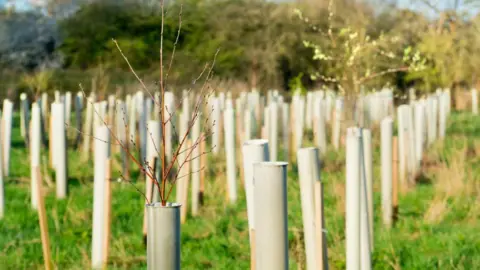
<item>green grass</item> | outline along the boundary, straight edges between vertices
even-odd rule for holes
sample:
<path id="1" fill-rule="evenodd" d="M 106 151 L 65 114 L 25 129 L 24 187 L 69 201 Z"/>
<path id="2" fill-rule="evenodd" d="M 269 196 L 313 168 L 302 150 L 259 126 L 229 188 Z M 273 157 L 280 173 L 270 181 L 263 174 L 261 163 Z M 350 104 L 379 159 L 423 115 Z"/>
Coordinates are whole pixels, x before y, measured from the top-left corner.
<path id="1" fill-rule="evenodd" d="M 399 220 L 395 227 L 389 230 L 381 225 L 380 196 L 379 134 L 374 134 L 375 246 L 373 261 L 374 269 L 480 269 L 480 210 L 478 196 L 480 192 L 480 118 L 465 113 L 453 114 L 450 120 L 447 139 L 432 146 L 428 156 L 437 160 L 436 164 L 425 169 L 425 177 L 429 182 L 420 184 L 399 198 Z M 249 252 L 245 197 L 243 188 L 239 188 L 239 199 L 236 205 L 225 204 L 225 167 L 222 157 L 216 158 L 210 157 L 205 204 L 198 218 L 189 217 L 187 223 L 182 226 L 182 269 L 249 269 Z M 90 268 L 93 179 L 93 162 L 82 162 L 77 151 L 69 149 L 69 194 L 66 200 L 56 200 L 54 186 L 48 187 L 46 203 L 53 261 L 57 269 L 86 269 Z M 24 148 L 19 129 L 16 125 L 12 135 L 11 176 L 5 179 L 6 212 L 4 219 L 0 221 L 0 269 L 40 269 L 43 263 L 37 214 L 30 207 L 30 179 L 28 151 Z M 142 197 L 130 184 L 114 182 L 112 186 L 113 212 L 111 254 L 108 269 L 145 269 L 145 248 L 142 237 Z M 345 268 L 344 199 L 344 151 L 336 153 L 330 150 L 325 158 L 322 176 L 325 183 L 325 209 L 330 269 L 341 269 Z M 305 269 L 300 197 L 296 164 L 289 164 L 288 207 L 290 261 L 291 269 Z M 468 171 L 465 177 L 473 181 L 465 187 L 467 191 L 446 197 L 439 193 L 439 187 L 445 180 L 436 168 L 442 165 L 448 170 L 464 148 L 473 150 L 475 154 L 467 157 L 461 165 Z M 432 221 L 427 220 L 426 215 L 438 198 L 447 200 L 446 208 Z M 54 180 L 53 172 L 48 170 L 45 175 Z M 142 180 L 134 184 L 143 191 Z M 462 182 L 468 179 L 458 178 Z"/>

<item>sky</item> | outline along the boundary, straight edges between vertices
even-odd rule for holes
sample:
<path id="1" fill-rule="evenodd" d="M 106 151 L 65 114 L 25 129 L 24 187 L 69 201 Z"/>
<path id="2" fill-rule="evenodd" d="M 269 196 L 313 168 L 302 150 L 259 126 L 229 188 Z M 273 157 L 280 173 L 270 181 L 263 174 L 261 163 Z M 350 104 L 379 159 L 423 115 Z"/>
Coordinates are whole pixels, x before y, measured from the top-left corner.
<path id="1" fill-rule="evenodd" d="M 452 9 L 455 8 L 456 2 L 458 6 L 458 11 L 468 12 L 471 15 L 478 13 L 480 5 L 480 1 L 470 0 L 430 0 L 426 1 L 418 0 L 392 0 L 396 3 L 398 7 L 405 8 L 409 8 L 415 10 L 420 11 L 427 15 L 433 16 L 436 12 L 426 4 L 423 2 L 428 2 L 440 10 Z M 474 4 L 469 4 L 466 2 L 477 2 Z M 386 0 L 377 0 L 381 2 Z"/>
<path id="2" fill-rule="evenodd" d="M 22 10 L 27 8 L 32 5 L 29 4 L 30 0 L 15 0 L 11 1 L 7 0 L 0 0 L 0 6 L 5 6 L 9 4 L 14 3 L 16 8 L 20 10 Z"/>

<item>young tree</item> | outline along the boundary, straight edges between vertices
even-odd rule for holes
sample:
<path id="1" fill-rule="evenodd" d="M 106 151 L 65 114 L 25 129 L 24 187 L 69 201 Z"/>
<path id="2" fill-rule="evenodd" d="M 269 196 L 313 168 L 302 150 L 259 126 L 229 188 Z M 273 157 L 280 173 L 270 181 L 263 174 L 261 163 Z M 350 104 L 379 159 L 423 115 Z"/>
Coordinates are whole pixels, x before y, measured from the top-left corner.
<path id="1" fill-rule="evenodd" d="M 333 1 L 330 1 L 328 7 L 328 26 L 322 27 L 317 25 L 304 16 L 300 10 L 296 9 L 295 12 L 299 18 L 309 25 L 311 29 L 323 37 L 324 42 L 317 43 L 306 40 L 303 44 L 313 51 L 313 59 L 322 62 L 323 69 L 311 71 L 310 75 L 312 79 L 317 80 L 324 84 L 332 86 L 343 94 L 353 96 L 359 93 L 361 86 L 381 77 L 392 73 L 421 70 L 425 64 L 425 60 L 421 58 L 419 51 L 413 51 L 411 47 L 401 48 L 403 36 L 381 33 L 377 34 L 368 28 L 369 22 L 372 18 L 368 13 L 368 8 L 365 12 L 359 9 L 357 18 L 353 21 L 354 16 L 335 16 Z"/>

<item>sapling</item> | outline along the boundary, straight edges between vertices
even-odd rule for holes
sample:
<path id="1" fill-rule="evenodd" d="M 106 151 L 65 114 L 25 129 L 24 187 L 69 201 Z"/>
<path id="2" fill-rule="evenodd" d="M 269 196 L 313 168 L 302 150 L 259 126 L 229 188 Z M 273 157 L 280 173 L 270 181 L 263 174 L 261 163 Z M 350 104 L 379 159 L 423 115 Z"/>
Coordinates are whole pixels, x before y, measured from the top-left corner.
<path id="1" fill-rule="evenodd" d="M 191 161 L 199 159 L 212 150 L 197 150 L 200 146 L 212 133 L 212 127 L 216 127 L 217 123 L 209 124 L 210 119 L 213 109 L 202 114 L 203 107 L 208 105 L 208 101 L 213 91 L 209 84 L 216 58 L 215 54 L 212 65 L 206 65 L 200 76 L 193 81 L 192 88 L 196 86 L 197 81 L 204 78 L 204 83 L 199 87 L 198 94 L 190 107 L 190 112 L 185 112 L 186 125 L 180 135 L 176 134 L 175 121 L 178 109 L 182 107 L 183 99 L 177 102 L 170 87 L 167 83 L 172 66 L 176 47 L 179 38 L 182 20 L 180 11 L 177 37 L 174 43 L 171 59 L 168 64 L 164 63 L 164 43 L 163 36 L 164 26 L 163 22 L 165 14 L 164 7 L 164 1 L 162 0 L 160 5 L 162 21 L 160 37 L 160 57 L 159 80 L 156 84 L 158 88 L 154 90 L 148 87 L 138 75 L 116 40 L 112 40 L 129 69 L 138 82 L 142 90 L 138 104 L 132 97 L 127 108 L 128 117 L 125 113 L 123 119 L 129 119 L 128 124 L 124 120 L 125 130 L 129 130 L 130 140 L 124 140 L 120 135 L 115 133 L 105 119 L 106 113 L 103 106 L 93 106 L 93 100 L 87 101 L 92 110 L 97 125 L 106 127 L 111 138 L 111 144 L 119 145 L 128 159 L 133 163 L 146 178 L 159 197 L 159 202 L 155 202 L 150 196 L 137 189 L 142 195 L 146 201 L 147 229 L 147 261 L 148 269 L 180 269 L 180 202 L 169 202 L 170 197 L 178 180 L 200 172 L 204 167 L 182 174 L 184 167 L 188 166 Z M 134 134 L 136 128 L 137 116 L 135 111 L 144 110 L 146 98 L 156 107 L 153 111 L 159 114 L 155 116 L 160 124 L 160 143 L 152 141 L 150 149 L 157 152 L 159 172 L 155 170 L 157 166 L 152 164 L 152 160 L 148 160 L 143 152 L 138 158 L 135 153 L 136 143 Z M 202 124 L 205 130 L 188 143 L 194 124 Z M 149 127 L 140 123 L 140 134 L 146 134 L 140 143 L 145 145 L 145 140 L 151 140 Z M 141 122 L 146 122 L 149 112 L 143 111 Z M 178 138 L 178 142 L 174 147 L 171 138 Z M 121 179 L 132 184 L 132 179 L 126 180 L 122 174 Z M 80 88 L 86 98 L 85 91 L 80 83 Z M 191 88 L 186 93 L 190 94 Z M 98 140 L 94 133 L 93 137 Z"/>
<path id="2" fill-rule="evenodd" d="M 310 30 L 318 34 L 324 42 L 318 43 L 307 40 L 303 42 L 305 47 L 313 51 L 312 59 L 319 62 L 321 67 L 328 66 L 328 69 L 324 68 L 310 72 L 310 79 L 332 86 L 345 97 L 345 104 L 342 108 L 345 116 L 342 120 L 342 126 L 348 127 L 355 124 L 355 111 L 358 105 L 357 100 L 361 93 L 361 88 L 368 83 L 390 74 L 411 71 L 416 72 L 426 68 L 426 59 L 421 56 L 419 51 L 413 51 L 411 47 L 401 48 L 401 39 L 397 36 L 381 34 L 377 37 L 369 36 L 370 30 L 363 22 L 351 23 L 350 19 L 343 18 L 334 12 L 334 0 L 328 0 L 328 6 L 327 29 L 314 23 L 303 15 L 299 9 L 295 9 L 298 18 L 306 23 Z M 335 149 L 338 144 L 334 141 Z"/>

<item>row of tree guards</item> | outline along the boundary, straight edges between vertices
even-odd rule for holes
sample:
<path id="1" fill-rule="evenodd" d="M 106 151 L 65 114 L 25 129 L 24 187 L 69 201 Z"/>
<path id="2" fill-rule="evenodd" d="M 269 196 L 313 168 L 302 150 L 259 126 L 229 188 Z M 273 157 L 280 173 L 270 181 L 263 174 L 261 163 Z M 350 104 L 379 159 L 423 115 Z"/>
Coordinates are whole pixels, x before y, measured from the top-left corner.
<path id="1" fill-rule="evenodd" d="M 439 90 L 433 94 L 419 98 L 411 97 L 410 102 L 395 108 L 391 88 L 382 91 L 359 95 L 354 98 L 339 96 L 331 91 L 311 91 L 304 95 L 293 95 L 290 102 L 276 91 L 268 91 L 264 97 L 258 91 L 242 92 L 234 99 L 231 93 L 206 96 L 199 110 L 195 109 L 201 97 L 185 90 L 178 98 L 172 92 L 158 93 L 150 95 L 140 91 L 123 99 L 112 95 L 102 100 L 92 91 L 88 97 L 83 91 L 74 96 L 74 103 L 69 92 L 62 95 L 57 91 L 49 109 L 48 95 L 44 93 L 30 105 L 26 95 L 22 94 L 19 108 L 21 133 L 30 150 L 31 166 L 31 204 L 33 209 L 38 210 L 45 268 L 52 269 L 45 205 L 43 201 L 41 163 L 41 147 L 48 149 L 49 164 L 55 171 L 56 198 L 60 200 L 68 196 L 68 164 L 67 147 L 74 147 L 86 160 L 93 155 L 94 171 L 91 262 L 94 269 L 104 268 L 108 261 L 112 210 L 111 203 L 112 163 L 117 153 L 120 157 L 121 178 L 127 182 L 140 179 L 130 179 L 132 160 L 136 154 L 142 162 L 139 170 L 158 176 L 162 171 L 162 159 L 178 161 L 175 200 L 162 203 L 156 181 L 147 178 L 144 192 L 138 191 L 146 199 L 142 234 L 146 237 L 148 269 L 180 269 L 180 226 L 186 221 L 189 205 L 192 216 L 198 216 L 205 192 L 207 155 L 226 155 L 226 179 L 216 179 L 226 185 L 226 200 L 232 204 L 237 204 L 237 193 L 243 188 L 246 198 L 252 269 L 288 269 L 287 174 L 288 162 L 296 162 L 298 166 L 307 269 L 328 269 L 327 234 L 325 223 L 321 174 L 321 160 L 330 143 L 334 150 L 346 146 L 346 269 L 371 269 L 374 238 L 373 217 L 373 178 L 381 178 L 381 207 L 383 224 L 387 229 L 392 226 L 398 206 L 398 191 L 412 187 L 422 168 L 421 163 L 425 149 L 435 141 L 445 136 L 447 119 L 450 112 L 450 90 Z M 3 102 L 1 129 L 0 218 L 5 212 L 4 206 L 3 177 L 9 175 L 10 145 L 13 110 L 13 103 L 7 99 Z M 381 175 L 373 176 L 372 140 L 378 136 L 381 149 Z M 308 142 L 304 135 L 309 130 L 313 131 L 313 147 L 305 147 Z M 396 137 L 394 133 L 395 121 L 398 127 Z M 75 117 L 70 116 L 74 104 Z M 476 90 L 472 90 L 472 98 L 476 96 Z M 180 144 L 184 136 L 187 143 Z M 472 104 L 478 106 L 476 99 Z"/>

